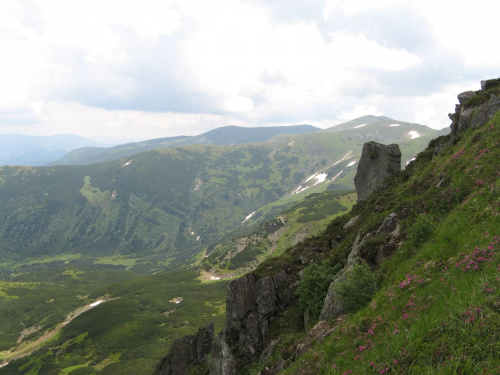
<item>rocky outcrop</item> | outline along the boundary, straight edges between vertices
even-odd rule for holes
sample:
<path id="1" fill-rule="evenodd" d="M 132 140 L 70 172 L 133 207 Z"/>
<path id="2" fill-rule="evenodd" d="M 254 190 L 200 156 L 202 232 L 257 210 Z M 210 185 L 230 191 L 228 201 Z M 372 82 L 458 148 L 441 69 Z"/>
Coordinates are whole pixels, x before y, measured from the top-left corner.
<path id="1" fill-rule="evenodd" d="M 394 173 L 401 170 L 401 152 L 397 144 L 384 145 L 376 142 L 368 142 L 363 145 L 362 154 L 358 167 L 354 182 L 358 195 L 358 201 L 366 200 L 370 194 L 380 186 L 385 178 Z"/>
<path id="2" fill-rule="evenodd" d="M 451 135 L 455 136 L 469 128 L 475 128 L 485 124 L 494 116 L 496 112 L 500 110 L 500 79 L 481 81 L 481 90 L 464 92 L 458 95 L 459 104 L 455 107 L 455 113 L 448 115 L 452 121 L 451 128 Z"/>
<path id="3" fill-rule="evenodd" d="M 365 262 L 373 268 L 379 266 L 384 258 L 391 255 L 394 250 L 399 246 L 400 236 L 400 224 L 397 213 L 393 212 L 383 220 L 377 231 L 366 233 L 358 233 L 347 259 L 347 265 L 335 274 L 332 282 L 329 287 L 319 319 L 325 320 L 331 317 L 338 317 L 344 313 L 344 307 L 335 292 L 335 285 L 345 281 L 354 270 L 354 264 L 361 262 Z M 360 218 L 356 216 L 356 221 Z"/>
<path id="4" fill-rule="evenodd" d="M 181 375 L 189 373 L 194 366 L 205 363 L 207 354 L 211 352 L 212 348 L 212 342 L 214 338 L 214 326 L 212 322 L 207 325 L 200 328 L 196 334 L 188 335 L 174 341 L 171 351 L 160 361 L 155 370 L 154 375 Z"/>
<path id="5" fill-rule="evenodd" d="M 224 330 L 214 339 L 211 359 L 209 365 L 211 375 L 235 375 L 239 367 L 259 358 L 266 345 L 266 335 L 269 325 L 282 310 L 290 303 L 295 285 L 280 291 L 286 281 L 286 271 L 281 271 L 276 274 L 259 279 L 251 274 L 232 281 L 229 285 L 226 304 L 226 321 Z"/>

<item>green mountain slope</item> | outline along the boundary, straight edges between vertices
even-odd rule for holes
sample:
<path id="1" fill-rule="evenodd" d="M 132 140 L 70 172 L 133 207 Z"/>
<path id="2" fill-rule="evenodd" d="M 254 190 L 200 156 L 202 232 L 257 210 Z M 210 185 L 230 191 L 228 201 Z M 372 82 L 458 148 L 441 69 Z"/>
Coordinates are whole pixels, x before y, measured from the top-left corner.
<path id="1" fill-rule="evenodd" d="M 71 261 L 73 265 L 88 265 L 106 262 L 141 272 L 176 267 L 206 247 L 212 245 L 229 233 L 238 228 L 249 214 L 268 204 L 297 193 L 299 197 L 320 188 L 339 189 L 352 187 L 352 176 L 363 141 L 372 135 L 356 128 L 336 133 L 310 134 L 278 137 L 269 142 L 235 146 L 208 146 L 196 145 L 176 148 L 160 149 L 136 155 L 132 158 L 85 166 L 64 166 L 45 168 L 11 167 L 0 168 L 0 202 L 2 209 L 0 220 L 0 262 L 20 262 L 65 254 L 83 254 L 82 258 Z M 428 135 L 411 140 L 406 129 L 402 127 L 391 133 L 391 139 L 407 140 L 409 147 L 403 147 L 403 153 L 409 159 L 416 148 L 436 131 L 427 128 Z"/>
<path id="2" fill-rule="evenodd" d="M 89 147 L 73 150 L 63 157 L 49 165 L 83 165 L 97 163 L 114 160 L 155 149 L 167 147 L 176 147 L 195 144 L 216 145 L 223 145 L 242 144 L 259 142 L 263 142 L 281 134 L 301 134 L 318 131 L 320 129 L 310 125 L 296 125 L 298 126 L 266 127 L 248 128 L 236 126 L 228 126 L 215 129 L 197 136 L 182 136 L 163 138 L 131 143 L 116 146 L 108 148 Z"/>

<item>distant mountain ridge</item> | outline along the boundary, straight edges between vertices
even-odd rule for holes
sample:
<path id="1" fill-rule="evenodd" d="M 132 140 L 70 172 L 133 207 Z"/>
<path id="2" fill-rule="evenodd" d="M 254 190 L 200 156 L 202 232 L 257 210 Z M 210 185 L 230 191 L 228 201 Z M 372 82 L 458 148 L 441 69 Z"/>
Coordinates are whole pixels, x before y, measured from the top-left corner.
<path id="1" fill-rule="evenodd" d="M 180 136 L 154 139 L 138 142 L 129 143 L 108 148 L 83 148 L 74 150 L 63 157 L 49 164 L 50 166 L 55 165 L 85 165 L 115 160 L 142 152 L 165 147 L 176 147 L 194 144 L 219 145 L 245 144 L 249 143 L 264 142 L 279 135 L 285 134 L 288 135 L 303 134 L 318 131 L 322 129 L 309 125 L 295 125 L 293 126 L 253 127 L 227 126 L 220 127 L 197 136 Z"/>
<path id="2" fill-rule="evenodd" d="M 0 165 L 14 165 L 41 166 L 54 161 L 65 155 L 68 152 L 74 149 L 91 146 L 103 146 L 105 145 L 87 138 L 72 134 L 62 134 L 51 136 L 32 136 L 16 134 L 0 134 Z"/>

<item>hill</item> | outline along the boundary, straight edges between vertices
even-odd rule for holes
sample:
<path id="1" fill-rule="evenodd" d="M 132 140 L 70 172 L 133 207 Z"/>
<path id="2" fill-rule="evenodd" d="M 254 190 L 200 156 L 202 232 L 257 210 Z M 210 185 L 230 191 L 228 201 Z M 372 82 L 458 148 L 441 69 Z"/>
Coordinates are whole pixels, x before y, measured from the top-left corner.
<path id="1" fill-rule="evenodd" d="M 49 164 L 51 165 L 84 165 L 114 160 L 130 156 L 139 153 L 155 149 L 169 147 L 176 147 L 195 144 L 214 145 L 230 145 L 263 142 L 281 134 L 302 134 L 317 131 L 320 129 L 310 125 L 299 125 L 295 126 L 263 127 L 250 128 L 235 126 L 220 127 L 197 136 L 181 136 L 155 139 L 139 142 L 129 143 L 108 148 L 88 147 L 74 150 L 63 157 Z"/>

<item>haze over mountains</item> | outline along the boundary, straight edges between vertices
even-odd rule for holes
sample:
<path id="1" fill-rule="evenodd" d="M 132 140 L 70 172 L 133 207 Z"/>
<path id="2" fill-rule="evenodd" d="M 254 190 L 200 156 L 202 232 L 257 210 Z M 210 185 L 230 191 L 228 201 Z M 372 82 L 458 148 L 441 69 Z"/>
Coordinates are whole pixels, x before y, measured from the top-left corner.
<path id="1" fill-rule="evenodd" d="M 0 165 L 14 165 L 41 166 L 54 161 L 65 155 L 68 152 L 77 148 L 86 147 L 101 147 L 106 145 L 80 136 L 70 134 L 64 134 L 52 136 L 30 136 L 14 134 L 0 134 Z"/>

